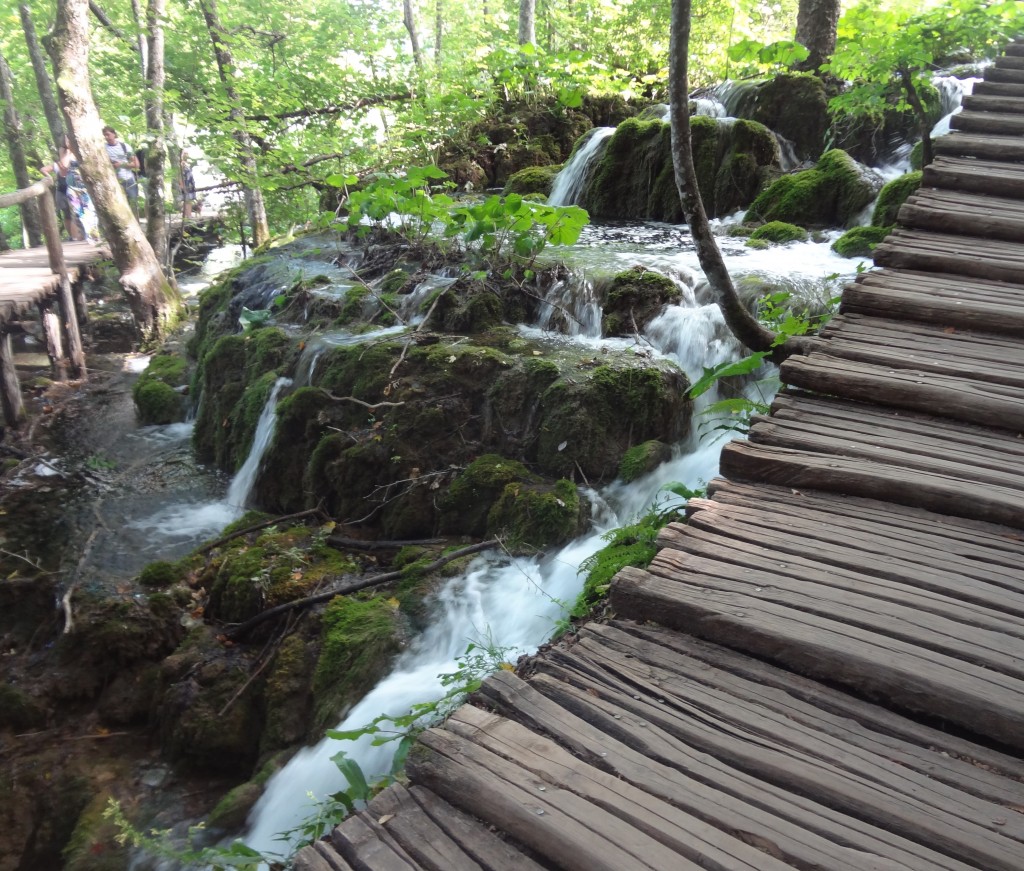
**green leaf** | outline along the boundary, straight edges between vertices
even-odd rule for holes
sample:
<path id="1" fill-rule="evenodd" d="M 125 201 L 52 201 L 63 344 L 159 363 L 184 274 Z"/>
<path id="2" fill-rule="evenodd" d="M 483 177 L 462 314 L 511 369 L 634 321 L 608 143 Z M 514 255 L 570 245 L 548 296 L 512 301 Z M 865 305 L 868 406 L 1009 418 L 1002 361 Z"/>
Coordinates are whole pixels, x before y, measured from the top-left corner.
<path id="1" fill-rule="evenodd" d="M 706 393 L 720 379 L 725 377 L 750 374 L 758 369 L 769 355 L 768 352 L 756 352 L 734 362 L 720 364 L 711 368 L 705 368 L 701 377 L 689 388 L 688 395 L 692 400 Z"/>

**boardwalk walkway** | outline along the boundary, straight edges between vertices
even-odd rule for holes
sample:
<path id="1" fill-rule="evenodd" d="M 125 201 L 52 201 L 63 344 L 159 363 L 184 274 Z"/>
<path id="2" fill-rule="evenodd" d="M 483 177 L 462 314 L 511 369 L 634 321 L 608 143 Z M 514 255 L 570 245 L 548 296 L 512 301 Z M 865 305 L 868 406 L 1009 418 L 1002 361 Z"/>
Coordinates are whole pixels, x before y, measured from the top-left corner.
<path id="1" fill-rule="evenodd" d="M 53 295 L 57 289 L 59 277 L 51 271 L 46 248 L 38 247 L 0 253 L 0 332 L 11 321 L 34 308 L 39 302 Z M 88 242 L 64 242 L 63 247 L 65 262 L 70 272 L 77 272 L 78 268 L 103 258 L 109 258 L 110 254 L 104 245 L 95 245 Z M 72 274 L 72 281 L 76 280 L 76 275 Z"/>
<path id="2" fill-rule="evenodd" d="M 443 727 L 427 730 L 409 758 L 409 787 L 391 787 L 297 859 L 302 871 L 363 869 L 651 871 L 812 869 L 1021 871 L 1024 867 L 1024 312 L 1024 42 L 989 70 L 925 174 L 925 184 L 901 211 L 902 226 L 875 252 L 879 269 L 853 283 L 815 351 L 782 366 L 786 388 L 746 441 L 728 445 L 708 499 L 691 502 L 689 523 L 666 527 L 650 569 L 621 571 L 610 590 L 615 621 L 586 626 L 576 638 L 535 658 L 528 674 L 499 673 Z"/>

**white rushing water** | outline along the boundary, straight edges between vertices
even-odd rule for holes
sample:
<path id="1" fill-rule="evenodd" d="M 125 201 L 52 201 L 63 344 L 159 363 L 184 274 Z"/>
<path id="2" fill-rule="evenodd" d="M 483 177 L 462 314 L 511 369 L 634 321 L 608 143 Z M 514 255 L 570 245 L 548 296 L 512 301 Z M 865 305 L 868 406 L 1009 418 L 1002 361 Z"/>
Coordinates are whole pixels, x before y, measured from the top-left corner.
<path id="1" fill-rule="evenodd" d="M 592 166 L 616 128 L 610 127 L 602 127 L 594 129 L 587 140 L 574 154 L 555 178 L 547 203 L 553 206 L 567 206 L 577 204 L 584 189 L 587 179 L 587 170 Z"/>

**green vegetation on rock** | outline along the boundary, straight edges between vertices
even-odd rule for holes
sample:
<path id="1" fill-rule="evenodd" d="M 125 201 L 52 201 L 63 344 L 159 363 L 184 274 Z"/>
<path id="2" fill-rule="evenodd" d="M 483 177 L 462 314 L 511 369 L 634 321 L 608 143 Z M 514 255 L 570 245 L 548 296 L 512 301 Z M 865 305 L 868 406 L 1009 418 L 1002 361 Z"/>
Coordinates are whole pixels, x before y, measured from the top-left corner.
<path id="1" fill-rule="evenodd" d="M 187 412 L 187 401 L 184 394 L 188 381 L 188 363 L 183 357 L 173 354 L 162 353 L 154 356 L 133 387 L 133 396 L 141 425 L 164 425 L 184 420 Z"/>
<path id="2" fill-rule="evenodd" d="M 504 195 L 513 194 L 525 195 L 538 193 L 546 196 L 550 194 L 554 178 L 562 168 L 561 164 L 552 166 L 536 167 L 528 167 L 513 174 L 508 180 L 503 191 Z"/>
<path id="3" fill-rule="evenodd" d="M 832 244 L 831 249 L 841 256 L 850 258 L 855 257 L 870 257 L 874 249 L 891 231 L 891 227 L 868 226 L 854 228 L 846 232 Z"/>
<path id="4" fill-rule="evenodd" d="M 563 479 L 552 485 L 514 482 L 506 485 L 500 497 L 490 510 L 487 518 L 488 534 L 501 536 L 510 549 L 532 551 L 553 545 L 563 544 L 579 533 L 583 526 L 582 505 L 576 486 L 570 481 Z"/>
<path id="5" fill-rule="evenodd" d="M 665 462 L 671 457 L 672 451 L 671 446 L 659 440 L 650 440 L 627 450 L 623 456 L 619 469 L 619 476 L 624 482 L 629 483 L 652 471 Z"/>
<path id="6" fill-rule="evenodd" d="M 898 212 L 906 200 L 919 189 L 924 174 L 920 171 L 915 171 L 906 174 L 889 182 L 883 186 L 879 194 L 872 216 L 872 225 L 879 227 L 891 227 L 896 224 Z"/>
<path id="7" fill-rule="evenodd" d="M 603 308 L 604 313 L 602 328 L 605 336 L 627 336 L 643 330 L 652 318 L 659 314 L 665 306 L 678 303 L 682 296 L 680 289 L 671 279 L 660 273 L 639 266 L 613 276 Z"/>
<path id="8" fill-rule="evenodd" d="M 795 225 L 781 221 L 772 221 L 754 230 L 749 237 L 748 246 L 753 242 L 761 240 L 776 244 L 783 244 L 795 241 L 803 242 L 808 239 L 807 231 Z"/>

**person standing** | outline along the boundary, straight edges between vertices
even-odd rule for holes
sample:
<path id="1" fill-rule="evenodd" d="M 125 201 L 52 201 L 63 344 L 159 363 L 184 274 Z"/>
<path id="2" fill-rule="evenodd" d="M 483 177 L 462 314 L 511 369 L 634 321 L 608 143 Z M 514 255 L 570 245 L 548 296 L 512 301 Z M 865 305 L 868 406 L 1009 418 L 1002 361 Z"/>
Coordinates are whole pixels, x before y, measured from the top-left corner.
<path id="1" fill-rule="evenodd" d="M 109 126 L 105 126 L 102 131 L 105 141 L 106 152 L 116 171 L 119 182 L 124 190 L 133 213 L 137 219 L 139 215 L 138 201 L 139 197 L 139 190 L 136 172 L 139 167 L 137 158 L 132 150 L 123 142 L 119 140 L 116 130 Z"/>
<path id="2" fill-rule="evenodd" d="M 63 180 L 63 196 L 67 209 L 65 214 L 68 231 L 72 241 L 87 240 L 96 243 L 100 241 L 97 216 L 89 194 L 80 173 L 78 161 L 73 152 L 69 141 L 66 136 L 56 163 L 42 168 L 44 173 L 55 172 L 59 180 Z"/>
<path id="3" fill-rule="evenodd" d="M 187 220 L 192 216 L 193 210 L 196 205 L 196 190 L 194 176 L 189 162 L 187 150 L 183 148 L 180 155 L 178 181 L 179 191 L 182 203 L 182 217 Z"/>

